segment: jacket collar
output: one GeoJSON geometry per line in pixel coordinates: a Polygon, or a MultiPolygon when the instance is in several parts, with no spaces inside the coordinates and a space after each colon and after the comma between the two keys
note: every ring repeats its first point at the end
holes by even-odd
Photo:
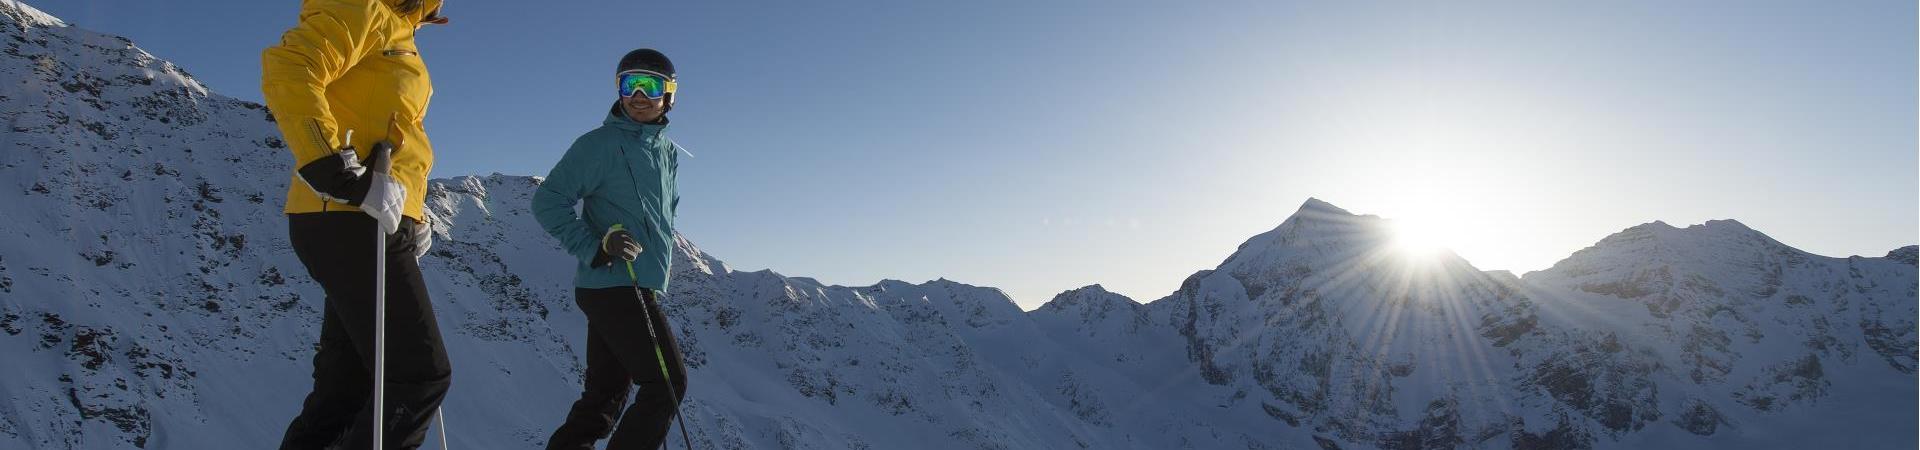
{"type": "MultiPolygon", "coordinates": [[[[442,7],[444,0],[424,0],[419,10],[404,13],[403,16],[415,22],[419,22],[428,14],[437,10],[442,7]]],[[[406,0],[381,0],[381,2],[398,13],[398,6],[406,0]]]]}
{"type": "Polygon", "coordinates": [[[631,132],[638,133],[645,137],[657,136],[667,128],[669,121],[667,117],[663,115],[656,123],[643,123],[634,121],[627,117],[616,102],[610,109],[608,115],[603,121],[603,125],[612,127],[631,132]]]}

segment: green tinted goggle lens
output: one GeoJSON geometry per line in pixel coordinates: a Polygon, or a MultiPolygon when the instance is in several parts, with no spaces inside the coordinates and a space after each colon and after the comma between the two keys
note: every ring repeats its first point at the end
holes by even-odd
{"type": "Polygon", "coordinates": [[[674,83],[656,74],[644,73],[622,73],[618,79],[620,95],[624,97],[630,97],[639,94],[649,99],[657,99],[673,91],[672,87],[674,83]]]}

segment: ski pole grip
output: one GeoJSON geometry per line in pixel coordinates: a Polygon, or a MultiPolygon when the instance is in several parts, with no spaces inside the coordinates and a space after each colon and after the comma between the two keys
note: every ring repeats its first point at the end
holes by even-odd
{"type": "MultiPolygon", "coordinates": [[[[631,281],[637,282],[637,276],[632,265],[632,261],[625,261],[626,268],[631,281]]],[[[610,228],[609,232],[616,231],[624,231],[625,229],[623,224],[615,223],[610,228]]]]}

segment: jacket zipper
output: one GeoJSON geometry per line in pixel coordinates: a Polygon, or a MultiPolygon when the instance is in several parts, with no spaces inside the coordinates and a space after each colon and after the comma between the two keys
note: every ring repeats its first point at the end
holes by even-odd
{"type": "MultiPolygon", "coordinates": [[[[629,177],[629,180],[633,190],[634,200],[643,206],[645,205],[645,199],[640,194],[641,187],[637,182],[637,177],[633,173],[632,158],[627,157],[627,147],[622,144],[620,153],[623,160],[623,169],[629,177]]],[[[653,231],[644,216],[639,218],[642,226],[649,232],[653,231]]]]}

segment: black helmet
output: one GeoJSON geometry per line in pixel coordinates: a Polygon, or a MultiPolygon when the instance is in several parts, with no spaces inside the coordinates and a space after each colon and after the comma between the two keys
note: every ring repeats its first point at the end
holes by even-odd
{"type": "Polygon", "coordinates": [[[629,52],[621,58],[616,70],[616,74],[632,70],[645,70],[655,72],[671,78],[675,76],[675,71],[672,62],[662,53],[653,49],[643,48],[629,52]]]}

